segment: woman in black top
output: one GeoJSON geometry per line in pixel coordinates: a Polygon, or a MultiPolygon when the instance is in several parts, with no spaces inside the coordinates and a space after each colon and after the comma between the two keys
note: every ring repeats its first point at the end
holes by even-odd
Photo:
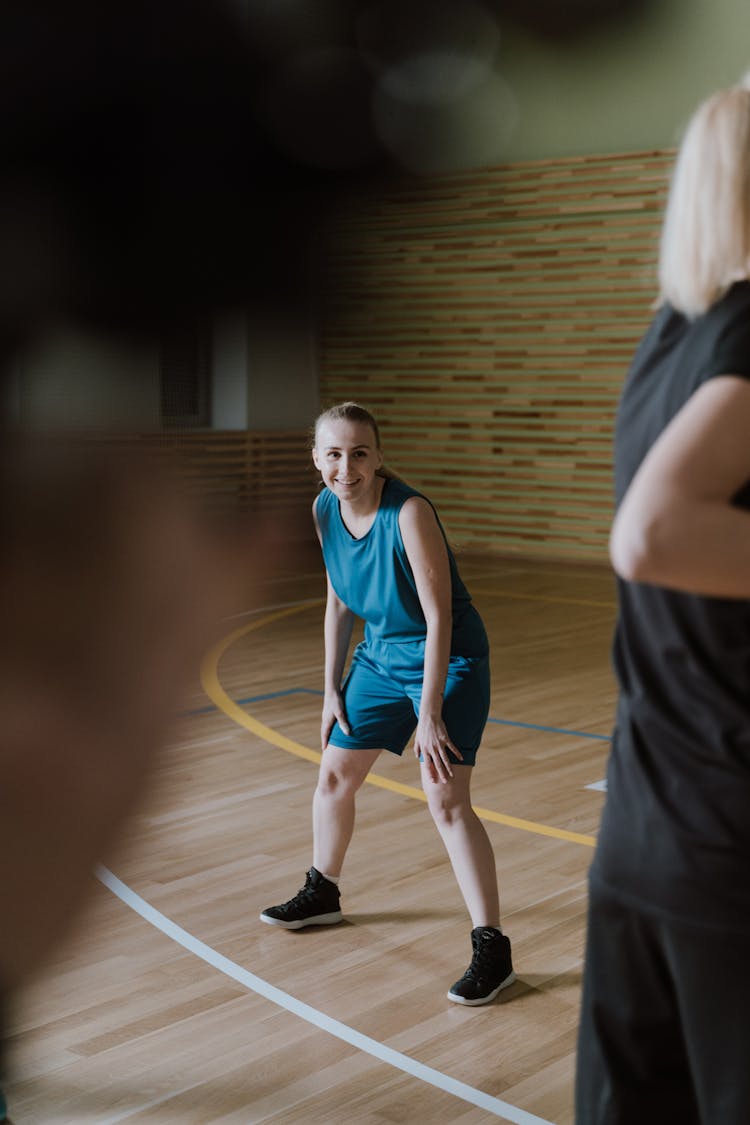
{"type": "Polygon", "coordinates": [[[750,1120],[750,582],[750,81],[710,97],[692,117],[677,159],[663,228],[660,261],[661,297],[656,315],[635,356],[622,394],[616,431],[615,478],[618,507],[609,547],[618,578],[619,614],[613,653],[620,693],[608,778],[608,795],[590,878],[589,922],[576,1089],[577,1125],[607,1125],[673,1121],[686,1125],[746,1125],[750,1120]]]}

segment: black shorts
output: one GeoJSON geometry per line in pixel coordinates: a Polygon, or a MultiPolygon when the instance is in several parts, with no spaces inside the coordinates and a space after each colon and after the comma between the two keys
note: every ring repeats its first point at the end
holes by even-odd
{"type": "Polygon", "coordinates": [[[749,1125],[750,1111],[750,935],[738,931],[728,932],[708,924],[686,923],[630,908],[592,883],[589,902],[589,918],[576,1077],[576,1125],[749,1125]]]}

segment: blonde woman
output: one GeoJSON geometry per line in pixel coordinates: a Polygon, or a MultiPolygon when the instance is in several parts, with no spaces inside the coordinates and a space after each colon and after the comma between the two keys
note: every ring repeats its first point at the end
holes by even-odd
{"type": "Polygon", "coordinates": [[[616,432],[615,477],[618,506],[611,537],[611,558],[619,579],[619,613],[613,650],[620,695],[608,775],[608,794],[590,880],[589,926],[578,1056],[577,1125],[685,1124],[746,1125],[750,1120],[750,590],[750,91],[744,83],[709,97],[690,121],[676,162],[663,229],[660,262],[661,297],[657,313],[635,356],[622,393],[616,432]]]}

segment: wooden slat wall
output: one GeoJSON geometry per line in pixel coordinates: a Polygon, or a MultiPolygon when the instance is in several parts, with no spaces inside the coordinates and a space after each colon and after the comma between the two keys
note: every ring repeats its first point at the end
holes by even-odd
{"type": "Polygon", "coordinates": [[[621,382],[635,346],[651,315],[659,228],[673,152],[668,151],[523,163],[434,181],[367,193],[341,213],[331,238],[329,278],[321,332],[321,397],[324,405],[354,397],[373,410],[380,422],[388,463],[436,503],[453,542],[494,553],[604,560],[612,509],[611,460],[614,417],[621,382]]]}
{"type": "Polygon", "coordinates": [[[305,430],[279,431],[194,431],[107,435],[105,441],[127,448],[139,449],[169,458],[192,493],[205,502],[208,508],[221,512],[276,513],[283,519],[289,535],[298,527],[299,540],[312,538],[313,528],[310,507],[318,488],[318,477],[311,464],[308,434],[305,430]]]}

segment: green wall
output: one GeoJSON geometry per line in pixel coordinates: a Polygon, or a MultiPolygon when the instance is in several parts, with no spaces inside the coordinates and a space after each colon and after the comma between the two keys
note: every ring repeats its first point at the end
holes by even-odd
{"type": "Polygon", "coordinates": [[[600,31],[574,36],[570,42],[543,41],[496,17],[476,0],[467,0],[461,10],[466,20],[463,36],[414,57],[401,71],[385,79],[373,106],[376,125],[386,146],[407,170],[423,174],[490,167],[517,161],[670,149],[678,143],[682,127],[698,103],[715,89],[735,83],[750,69],[750,3],[746,0],[643,0],[643,10],[600,31]]]}
{"type": "Polygon", "coordinates": [[[596,153],[600,154],[669,147],[678,143],[681,128],[700,100],[717,88],[735,83],[750,67],[750,5],[747,0],[651,0],[644,14],[616,29],[569,47],[543,45],[506,28],[502,30],[495,65],[514,95],[518,115],[515,129],[506,147],[504,160],[520,160],[596,153]]]}

